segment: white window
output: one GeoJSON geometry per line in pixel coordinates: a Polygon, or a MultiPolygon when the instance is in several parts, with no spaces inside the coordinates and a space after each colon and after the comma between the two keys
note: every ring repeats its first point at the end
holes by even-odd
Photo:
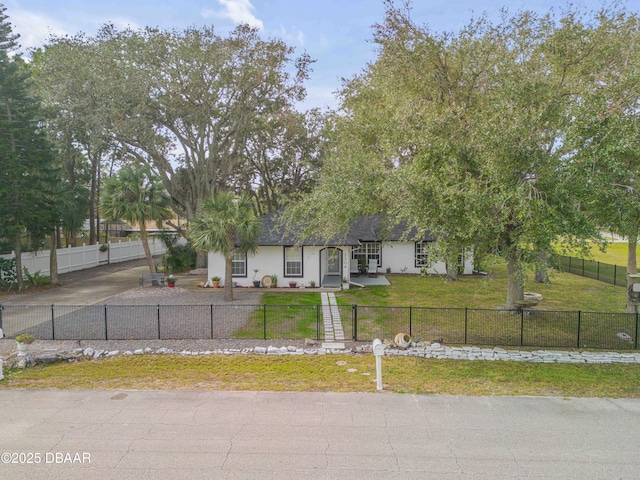
{"type": "Polygon", "coordinates": [[[302,260],[303,256],[302,248],[296,247],[284,247],[284,272],[286,277],[301,277],[303,274],[303,267],[302,260]]]}
{"type": "Polygon", "coordinates": [[[247,260],[246,253],[242,253],[234,251],[232,258],[232,277],[247,277],[246,268],[247,260]]]}
{"type": "Polygon", "coordinates": [[[421,266],[429,267],[431,266],[429,262],[429,245],[433,242],[415,242],[415,266],[418,267],[423,267],[421,266]]]}
{"type": "Polygon", "coordinates": [[[366,268],[369,264],[369,260],[376,260],[378,267],[382,267],[381,258],[381,242],[362,242],[360,246],[356,247],[352,250],[352,259],[357,259],[359,264],[360,268],[366,268]]]}

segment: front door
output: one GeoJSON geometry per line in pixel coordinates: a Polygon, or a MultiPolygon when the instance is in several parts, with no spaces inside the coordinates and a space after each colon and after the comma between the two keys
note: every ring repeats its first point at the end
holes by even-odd
{"type": "Polygon", "coordinates": [[[333,248],[329,248],[327,251],[327,268],[326,275],[333,275],[340,276],[341,271],[340,268],[340,250],[333,248]]]}

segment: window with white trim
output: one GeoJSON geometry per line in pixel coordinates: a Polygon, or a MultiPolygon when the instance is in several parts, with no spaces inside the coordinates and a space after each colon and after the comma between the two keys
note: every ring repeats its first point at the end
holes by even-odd
{"type": "Polygon", "coordinates": [[[298,247],[284,247],[284,273],[286,277],[303,277],[303,255],[302,248],[298,247]]]}
{"type": "Polygon", "coordinates": [[[433,242],[422,241],[424,242],[415,242],[415,267],[430,267],[429,256],[429,247],[433,242]]]}
{"type": "Polygon", "coordinates": [[[368,265],[370,260],[376,260],[378,267],[382,267],[381,258],[381,242],[361,242],[361,245],[352,249],[352,259],[357,259],[360,268],[366,268],[368,265]]]}
{"type": "Polygon", "coordinates": [[[247,262],[247,257],[246,253],[242,252],[234,251],[232,258],[232,277],[247,277],[247,268],[246,270],[247,262]]]}

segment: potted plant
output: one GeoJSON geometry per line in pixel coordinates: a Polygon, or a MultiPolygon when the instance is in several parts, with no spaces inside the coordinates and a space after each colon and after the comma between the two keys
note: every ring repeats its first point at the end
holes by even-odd
{"type": "Polygon", "coordinates": [[[313,280],[312,280],[309,282],[310,288],[315,288],[316,286],[316,282],[313,280]]]}
{"type": "Polygon", "coordinates": [[[16,337],[17,346],[19,355],[22,356],[26,355],[30,344],[34,342],[35,338],[29,334],[21,334],[16,337]]]}
{"type": "Polygon", "coordinates": [[[277,282],[278,278],[276,274],[272,274],[270,275],[271,283],[270,287],[274,288],[277,287],[277,282]]]}
{"type": "Polygon", "coordinates": [[[289,287],[292,288],[296,288],[297,286],[297,282],[295,281],[289,281],[289,287]]]}
{"type": "Polygon", "coordinates": [[[259,269],[253,269],[254,274],[253,279],[253,286],[257,288],[260,287],[260,280],[256,280],[256,276],[259,271],[259,269]]]}
{"type": "Polygon", "coordinates": [[[349,282],[344,276],[342,279],[342,289],[346,290],[349,289],[349,282]]]}
{"type": "Polygon", "coordinates": [[[167,285],[172,288],[175,286],[176,280],[172,274],[170,274],[167,279],[167,285]]]}
{"type": "Polygon", "coordinates": [[[212,287],[214,288],[218,288],[220,284],[220,277],[218,276],[213,276],[211,279],[212,287]]]}
{"type": "Polygon", "coordinates": [[[410,347],[411,339],[410,335],[402,333],[398,333],[395,338],[394,340],[396,344],[399,348],[406,348],[410,347]]]}

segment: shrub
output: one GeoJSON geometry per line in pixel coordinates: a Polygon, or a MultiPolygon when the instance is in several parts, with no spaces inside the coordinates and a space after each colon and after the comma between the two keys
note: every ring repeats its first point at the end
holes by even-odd
{"type": "Polygon", "coordinates": [[[33,343],[35,339],[32,335],[28,334],[21,334],[16,337],[16,342],[20,343],[29,344],[33,343]]]}
{"type": "Polygon", "coordinates": [[[51,277],[47,276],[41,275],[40,271],[35,272],[34,274],[30,274],[30,273],[26,267],[23,267],[24,276],[28,286],[36,287],[39,286],[47,285],[51,282],[51,277]]]}
{"type": "Polygon", "coordinates": [[[160,236],[161,239],[169,251],[164,255],[162,261],[166,272],[180,272],[191,269],[195,266],[196,253],[190,243],[183,245],[177,245],[176,243],[177,239],[170,236],[165,232],[162,232],[160,236]]]}
{"type": "Polygon", "coordinates": [[[15,258],[8,259],[0,258],[0,290],[9,290],[15,285],[17,273],[16,270],[16,262],[15,258]]]}

